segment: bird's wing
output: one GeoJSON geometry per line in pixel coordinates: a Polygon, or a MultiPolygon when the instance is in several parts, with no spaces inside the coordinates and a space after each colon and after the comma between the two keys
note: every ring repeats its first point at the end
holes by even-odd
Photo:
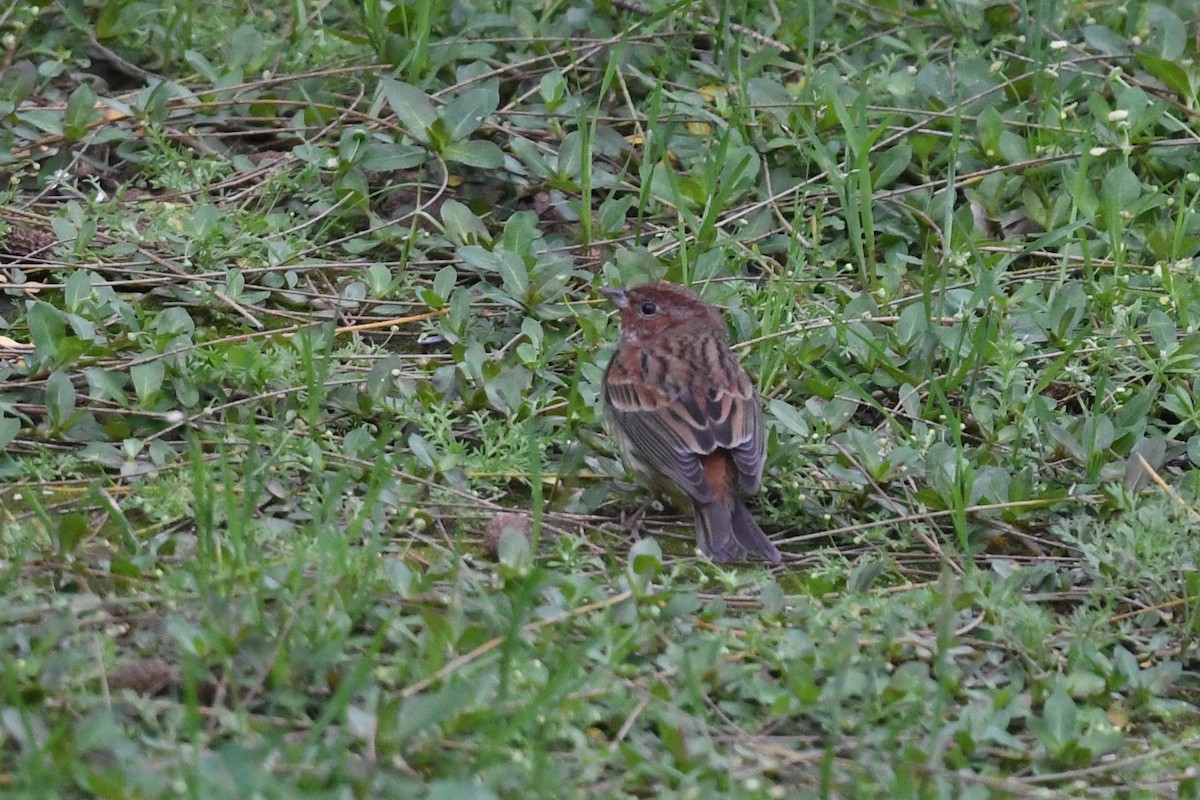
{"type": "Polygon", "coordinates": [[[737,484],[743,491],[752,494],[759,490],[765,457],[765,430],[760,402],[751,379],[730,351],[722,349],[720,369],[714,372],[730,379],[692,391],[683,403],[695,425],[706,427],[712,438],[707,453],[716,448],[723,448],[731,452],[737,471],[737,484]]]}
{"type": "MultiPolygon", "coordinates": [[[[760,487],[763,462],[764,442],[762,414],[752,383],[734,356],[727,352],[717,376],[728,376],[731,380],[713,379],[705,383],[695,380],[677,382],[644,380],[647,365],[632,354],[617,353],[610,364],[605,385],[605,401],[615,422],[621,427],[634,451],[633,455],[701,503],[727,499],[713,494],[724,487],[715,487],[706,479],[702,457],[722,448],[730,452],[736,466],[738,487],[753,494],[760,487]]],[[[692,377],[701,377],[698,370],[692,377]]]]}

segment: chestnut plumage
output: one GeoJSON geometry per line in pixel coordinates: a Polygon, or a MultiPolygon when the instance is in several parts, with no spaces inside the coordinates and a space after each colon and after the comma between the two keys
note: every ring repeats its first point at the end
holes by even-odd
{"type": "Polygon", "coordinates": [[[763,561],[778,564],[782,556],[756,522],[741,497],[759,491],[765,456],[765,433],[760,400],[749,377],[730,349],[725,321],[717,309],[686,288],[663,281],[622,289],[601,290],[620,311],[621,335],[603,380],[603,403],[607,425],[617,441],[626,464],[647,483],[693,505],[699,547],[716,561],[763,561]]]}

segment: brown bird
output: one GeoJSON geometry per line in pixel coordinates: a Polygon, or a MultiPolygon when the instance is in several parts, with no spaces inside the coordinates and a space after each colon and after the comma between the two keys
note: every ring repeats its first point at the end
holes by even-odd
{"type": "Polygon", "coordinates": [[[693,505],[699,548],[717,561],[765,561],[779,564],[781,555],[759,526],[740,496],[759,492],[765,457],[765,432],[760,402],[753,383],[728,346],[728,330],[720,311],[689,290],[662,280],[625,289],[601,289],[620,312],[621,330],[619,342],[606,370],[603,383],[603,404],[607,425],[616,438],[626,464],[647,483],[693,505]]]}

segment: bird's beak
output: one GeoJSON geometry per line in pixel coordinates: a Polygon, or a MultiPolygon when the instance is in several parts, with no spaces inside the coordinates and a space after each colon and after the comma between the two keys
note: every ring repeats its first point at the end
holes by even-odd
{"type": "Polygon", "coordinates": [[[598,290],[606,296],[611,303],[619,309],[627,308],[629,303],[626,289],[605,287],[598,290]]]}

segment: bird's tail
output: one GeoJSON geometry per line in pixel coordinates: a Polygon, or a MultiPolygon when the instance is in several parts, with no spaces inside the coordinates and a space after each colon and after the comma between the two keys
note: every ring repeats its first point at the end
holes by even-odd
{"type": "Polygon", "coordinates": [[[694,503],[695,520],[699,547],[713,559],[720,562],[751,561],[765,561],[775,565],[781,562],[781,554],[759,526],[746,506],[740,499],[735,498],[732,505],[716,502],[704,504],[694,503]]]}

